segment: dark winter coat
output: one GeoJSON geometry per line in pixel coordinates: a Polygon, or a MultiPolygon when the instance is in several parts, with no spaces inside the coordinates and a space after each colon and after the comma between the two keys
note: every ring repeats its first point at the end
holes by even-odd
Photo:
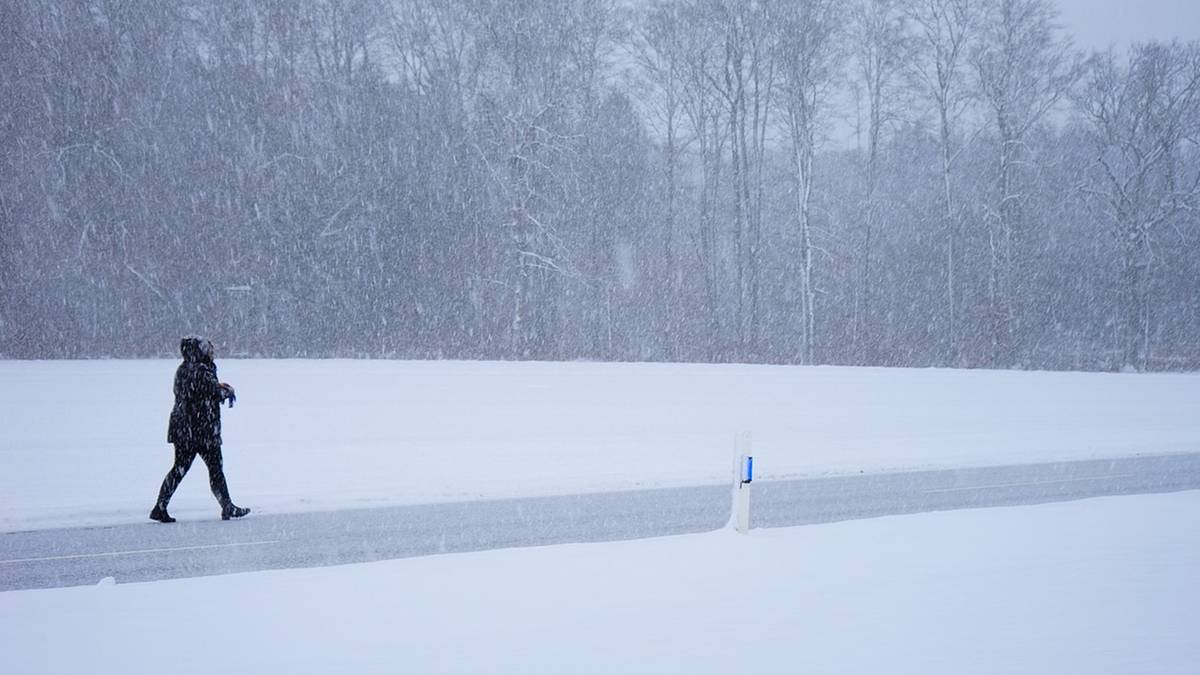
{"type": "Polygon", "coordinates": [[[170,416],[167,442],[189,446],[221,444],[220,403],[229,397],[229,392],[220,384],[212,357],[211,343],[202,338],[186,337],[181,340],[181,353],[184,360],[177,369],[174,382],[175,403],[170,416]]]}

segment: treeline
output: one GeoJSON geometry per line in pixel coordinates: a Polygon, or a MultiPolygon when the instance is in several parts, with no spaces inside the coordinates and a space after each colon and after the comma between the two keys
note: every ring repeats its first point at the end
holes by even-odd
{"type": "Polygon", "coordinates": [[[184,332],[211,334],[225,355],[717,361],[1143,370],[1200,367],[1200,45],[1155,42],[1092,55],[1076,51],[1046,0],[538,0],[257,0],[251,1],[17,0],[0,8],[0,357],[35,358],[168,355],[184,332]]]}

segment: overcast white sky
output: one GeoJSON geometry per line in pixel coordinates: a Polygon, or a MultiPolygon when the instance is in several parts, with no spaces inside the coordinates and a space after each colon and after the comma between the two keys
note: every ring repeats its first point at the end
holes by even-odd
{"type": "Polygon", "coordinates": [[[1166,40],[1177,38],[1184,40],[1200,39],[1200,0],[1056,0],[1061,11],[1060,22],[1073,36],[1077,47],[1088,49],[1102,49],[1112,44],[1121,49],[1133,41],[1155,38],[1166,40]]]}

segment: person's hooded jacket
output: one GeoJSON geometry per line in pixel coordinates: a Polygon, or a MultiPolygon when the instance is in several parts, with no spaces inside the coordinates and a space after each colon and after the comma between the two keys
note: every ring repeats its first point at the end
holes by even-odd
{"type": "Polygon", "coordinates": [[[170,416],[168,434],[168,443],[188,445],[221,445],[220,404],[230,397],[232,391],[219,382],[214,361],[212,343],[207,339],[196,337],[184,337],[180,347],[183,361],[177,369],[174,382],[175,403],[170,416]]]}

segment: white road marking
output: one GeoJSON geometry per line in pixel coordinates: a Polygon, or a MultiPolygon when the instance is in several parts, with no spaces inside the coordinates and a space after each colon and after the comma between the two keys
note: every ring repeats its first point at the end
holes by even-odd
{"type": "Polygon", "coordinates": [[[280,540],[262,540],[264,541],[244,542],[189,546],[132,550],[42,557],[6,560],[0,560],[0,564],[9,564],[61,560],[107,557],[111,557],[149,553],[168,552],[211,549],[245,546],[267,545],[280,543],[280,540]]]}
{"type": "Polygon", "coordinates": [[[997,488],[1018,487],[1096,480],[1131,477],[1138,474],[1110,474],[1108,475],[1094,476],[1049,480],[1020,482],[1000,484],[978,485],[960,487],[924,490],[923,493],[938,493],[997,488]]]}

